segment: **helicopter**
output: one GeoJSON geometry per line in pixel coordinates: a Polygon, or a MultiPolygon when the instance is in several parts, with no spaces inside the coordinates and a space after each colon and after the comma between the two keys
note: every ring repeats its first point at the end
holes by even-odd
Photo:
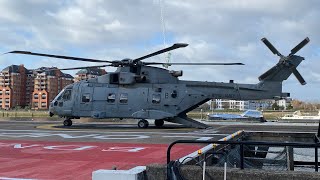
{"type": "Polygon", "coordinates": [[[164,125],[164,121],[176,123],[195,128],[208,128],[209,126],[193,119],[187,116],[187,113],[198,107],[202,104],[212,99],[256,100],[265,99],[276,99],[289,97],[291,93],[282,93],[282,82],[288,78],[293,73],[303,86],[306,82],[296,68],[305,58],[295,54],[311,40],[307,37],[292,49],[289,55],[285,56],[280,53],[265,37],[260,40],[270,49],[272,53],[280,57],[278,63],[259,77],[259,82],[255,84],[246,84],[234,83],[232,79],[229,83],[219,82],[178,80],[184,73],[181,71],[170,70],[154,66],[158,65],[245,65],[241,63],[176,63],[144,62],[143,60],[175,49],[187,47],[189,44],[177,43],[171,46],[135,59],[127,59],[110,61],[106,60],[84,58],[49,54],[37,53],[26,51],[12,51],[7,53],[31,55],[88,62],[104,63],[103,65],[68,68],[64,68],[59,70],[69,70],[91,68],[98,68],[110,66],[117,67],[117,70],[95,78],[80,81],[66,86],[54,99],[50,104],[49,111],[50,116],[57,115],[64,119],[63,126],[72,126],[72,119],[78,119],[82,117],[89,117],[99,119],[107,118],[134,119],[138,120],[137,124],[139,128],[146,128],[150,125],[147,119],[155,119],[154,123],[156,127],[160,127],[164,125]]]}

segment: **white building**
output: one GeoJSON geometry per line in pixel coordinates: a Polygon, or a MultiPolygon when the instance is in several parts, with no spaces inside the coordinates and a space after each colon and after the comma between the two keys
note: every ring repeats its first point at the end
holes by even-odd
{"type": "Polygon", "coordinates": [[[268,109],[272,107],[272,104],[276,101],[274,100],[255,100],[245,101],[237,100],[219,99],[213,99],[212,103],[211,104],[211,109],[220,109],[218,110],[230,109],[245,110],[250,109],[254,110],[259,109],[268,109]]]}
{"type": "Polygon", "coordinates": [[[285,98],[287,99],[282,99],[277,101],[277,105],[281,107],[281,105],[284,109],[285,111],[287,108],[291,103],[292,99],[290,98],[285,98]]]}
{"type": "Polygon", "coordinates": [[[248,101],[231,100],[219,99],[215,99],[215,104],[214,102],[215,106],[214,109],[234,109],[243,110],[248,109],[249,106],[248,101]]]}

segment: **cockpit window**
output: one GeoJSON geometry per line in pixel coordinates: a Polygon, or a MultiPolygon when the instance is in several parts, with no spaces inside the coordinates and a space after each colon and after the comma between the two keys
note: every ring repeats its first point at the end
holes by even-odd
{"type": "Polygon", "coordinates": [[[72,93],[71,89],[66,89],[62,96],[62,99],[65,100],[70,100],[71,98],[71,91],[72,93]]]}

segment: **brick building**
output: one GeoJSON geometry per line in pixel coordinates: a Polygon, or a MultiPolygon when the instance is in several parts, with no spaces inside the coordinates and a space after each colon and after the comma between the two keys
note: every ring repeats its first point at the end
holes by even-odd
{"type": "Polygon", "coordinates": [[[27,72],[28,72],[26,68],[22,65],[12,65],[7,67],[0,72],[0,108],[7,109],[17,106],[25,106],[27,100],[26,95],[26,86],[27,72]]]}
{"type": "Polygon", "coordinates": [[[0,108],[4,109],[8,109],[13,108],[18,106],[23,107],[27,106],[31,107],[35,109],[48,109],[50,101],[67,85],[73,83],[73,78],[71,75],[62,73],[60,70],[56,69],[54,70],[43,67],[35,70],[30,70],[26,69],[23,65],[12,65],[3,69],[0,73],[0,108]]]}
{"type": "Polygon", "coordinates": [[[50,103],[59,92],[67,85],[73,83],[73,78],[71,75],[63,73],[59,70],[50,68],[42,67],[41,68],[34,70],[38,72],[34,80],[34,90],[32,94],[32,108],[35,109],[48,109],[50,103]]]}
{"type": "Polygon", "coordinates": [[[78,81],[85,80],[106,74],[106,71],[104,69],[96,68],[88,68],[86,69],[82,69],[76,73],[75,81],[77,82],[78,81]]]}

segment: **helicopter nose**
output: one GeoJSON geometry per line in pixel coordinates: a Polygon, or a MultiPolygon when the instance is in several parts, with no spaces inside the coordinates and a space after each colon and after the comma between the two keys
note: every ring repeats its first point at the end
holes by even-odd
{"type": "Polygon", "coordinates": [[[49,111],[49,115],[51,118],[54,114],[54,110],[53,103],[50,103],[49,111]]]}

